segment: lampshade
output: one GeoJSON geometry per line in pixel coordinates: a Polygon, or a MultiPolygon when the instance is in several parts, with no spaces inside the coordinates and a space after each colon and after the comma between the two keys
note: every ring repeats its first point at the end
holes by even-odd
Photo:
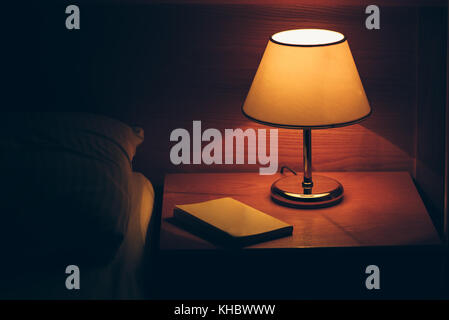
{"type": "Polygon", "coordinates": [[[270,38],[242,109],[243,113],[252,120],[277,127],[306,128],[314,129],[336,127],[352,124],[365,118],[370,114],[371,110],[347,41],[344,35],[333,31],[318,29],[299,29],[280,32],[275,34],[270,38]]]}

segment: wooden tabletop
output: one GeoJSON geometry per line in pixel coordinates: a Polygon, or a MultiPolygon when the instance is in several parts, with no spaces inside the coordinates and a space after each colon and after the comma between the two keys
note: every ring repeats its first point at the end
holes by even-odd
{"type": "Polygon", "coordinates": [[[226,197],[231,197],[293,225],[294,229],[292,236],[253,245],[246,248],[286,248],[333,247],[396,246],[425,245],[439,245],[441,242],[410,176],[407,172],[328,172],[318,174],[328,176],[338,180],[344,186],[345,194],[342,203],[332,207],[319,209],[297,209],[280,206],[270,200],[270,185],[282,175],[262,176],[257,173],[170,174],[165,177],[160,239],[160,250],[190,250],[215,249],[214,245],[170,223],[167,219],[173,216],[173,209],[176,204],[186,204],[226,197]]]}

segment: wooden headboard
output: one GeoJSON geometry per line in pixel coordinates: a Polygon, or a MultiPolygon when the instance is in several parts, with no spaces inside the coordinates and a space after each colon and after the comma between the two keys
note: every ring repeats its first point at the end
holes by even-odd
{"type": "MultiPolygon", "coordinates": [[[[246,119],[240,109],[270,35],[281,30],[306,27],[333,29],[346,35],[373,111],[372,117],[362,123],[344,128],[313,131],[313,166],[315,171],[388,170],[408,170],[423,186],[433,185],[444,164],[444,139],[427,144],[429,138],[444,131],[444,117],[439,118],[440,110],[444,113],[445,69],[447,28],[447,1],[376,1],[381,13],[381,30],[365,29],[366,8],[372,1],[339,1],[337,6],[330,0],[314,1],[236,1],[164,1],[80,1],[82,29],[71,33],[63,27],[65,1],[41,10],[45,16],[40,46],[41,88],[47,110],[84,110],[106,114],[145,128],[146,140],[136,157],[136,167],[143,172],[156,184],[162,184],[163,175],[168,172],[211,171],[257,171],[259,165],[208,166],[204,165],[176,166],[171,164],[169,157],[171,131],[180,127],[192,131],[192,120],[201,120],[204,128],[216,128],[223,132],[225,128],[265,128],[246,119]],[[442,157],[428,156],[442,151],[442,157]]],[[[301,167],[300,133],[295,130],[279,129],[279,162],[297,169],[301,167]]],[[[440,203],[440,197],[429,202],[440,203]]]]}

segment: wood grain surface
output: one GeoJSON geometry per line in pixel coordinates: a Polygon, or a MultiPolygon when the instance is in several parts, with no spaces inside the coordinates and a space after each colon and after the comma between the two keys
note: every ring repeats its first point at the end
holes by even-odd
{"type": "MultiPolygon", "coordinates": [[[[345,128],[314,132],[314,169],[321,171],[386,170],[403,170],[414,174],[416,124],[416,90],[418,7],[414,5],[406,6],[385,6],[381,11],[381,30],[366,30],[365,25],[365,6],[348,2],[332,4],[328,1],[308,2],[252,3],[201,1],[197,3],[185,2],[154,5],[150,2],[112,2],[93,1],[83,4],[83,28],[76,33],[67,34],[60,24],[59,12],[65,8],[45,8],[42,28],[40,65],[43,71],[43,105],[52,110],[93,110],[108,114],[144,128],[146,133],[146,140],[137,153],[135,167],[160,186],[165,172],[257,171],[257,166],[175,166],[170,161],[169,152],[174,143],[169,141],[170,133],[178,127],[190,129],[193,120],[201,120],[205,128],[216,128],[223,132],[224,128],[262,128],[244,117],[240,110],[270,35],[281,30],[296,28],[323,28],[337,30],[346,35],[373,111],[372,116],[361,124],[345,128]],[[67,60],[73,67],[68,78],[65,73],[67,60]]],[[[301,166],[298,131],[280,130],[280,162],[297,168],[301,166]]]]}
{"type": "MultiPolygon", "coordinates": [[[[157,175],[153,167],[162,168],[169,172],[210,172],[257,171],[257,166],[246,165],[232,166],[175,166],[170,164],[169,151],[174,144],[168,142],[171,129],[185,128],[191,131],[192,120],[201,120],[204,128],[216,128],[223,132],[227,128],[270,128],[257,125],[243,117],[240,109],[270,35],[279,30],[307,27],[335,29],[346,34],[373,110],[372,116],[361,124],[347,128],[313,131],[314,170],[321,171],[388,170],[404,170],[414,174],[416,123],[416,48],[417,9],[412,7],[388,8],[382,12],[382,29],[371,32],[364,27],[365,13],[360,6],[338,7],[299,5],[278,6],[262,5],[200,5],[178,6],[171,9],[158,8],[164,16],[170,10],[173,23],[157,38],[170,48],[162,59],[158,79],[160,110],[154,115],[159,120],[145,129],[154,140],[147,141],[145,148],[153,152],[142,152],[137,159],[138,166],[157,175]]],[[[294,130],[279,130],[279,162],[299,169],[302,164],[300,149],[300,133],[294,130]]]]}
{"type": "Polygon", "coordinates": [[[277,205],[270,198],[269,187],[280,175],[262,176],[250,173],[212,174],[168,174],[165,179],[160,241],[161,250],[215,249],[214,245],[170,223],[166,219],[172,217],[175,204],[187,204],[224,197],[231,197],[295,226],[293,236],[254,245],[248,248],[292,248],[325,247],[399,246],[440,244],[439,238],[435,230],[409,174],[405,172],[330,172],[324,174],[340,181],[346,190],[343,202],[333,207],[313,210],[288,208],[277,205]]]}

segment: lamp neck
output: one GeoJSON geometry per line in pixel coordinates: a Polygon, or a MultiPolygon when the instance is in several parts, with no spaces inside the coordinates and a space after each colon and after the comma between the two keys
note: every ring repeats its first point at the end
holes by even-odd
{"type": "Polygon", "coordinates": [[[312,188],[313,186],[312,175],[312,160],[311,137],[311,129],[303,129],[303,154],[304,174],[304,178],[302,184],[303,188],[312,188]]]}

